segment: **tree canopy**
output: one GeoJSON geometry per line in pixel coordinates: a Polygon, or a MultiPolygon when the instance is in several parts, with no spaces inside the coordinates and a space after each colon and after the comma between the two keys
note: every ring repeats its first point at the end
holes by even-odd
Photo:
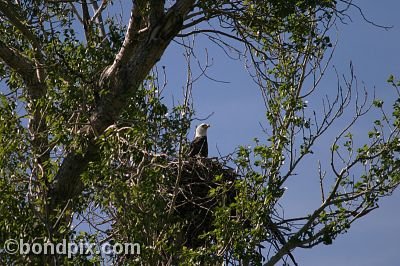
{"type": "MultiPolygon", "coordinates": [[[[331,244],[338,235],[347,231],[353,223],[375,209],[380,198],[390,195],[399,183],[399,133],[400,99],[393,101],[392,113],[387,113],[379,99],[370,100],[357,86],[352,69],[334,88],[335,96],[324,98],[322,110],[308,111],[307,99],[317,90],[332,58],[335,45],[329,35],[332,27],[347,15],[347,10],[355,5],[351,1],[321,0],[215,1],[180,0],[172,1],[155,0],[120,2],[109,0],[94,1],[46,0],[0,0],[0,75],[1,79],[0,110],[0,240],[2,249],[8,239],[22,239],[27,243],[58,243],[65,239],[75,242],[121,243],[136,242],[140,244],[140,254],[113,254],[107,257],[102,254],[75,254],[71,258],[63,254],[1,253],[0,261],[9,264],[45,263],[51,265],[83,265],[110,260],[119,265],[191,265],[195,263],[238,265],[274,265],[279,262],[297,265],[296,259],[291,252],[297,248],[311,248],[319,244],[331,244]],[[179,44],[188,57],[194,56],[196,37],[202,35],[225,50],[228,56],[234,54],[245,63],[246,70],[257,85],[265,105],[265,139],[255,139],[254,148],[236,144],[231,153],[217,158],[187,158],[188,132],[195,115],[191,91],[194,80],[188,65],[186,86],[181,103],[171,106],[166,103],[162,95],[164,76],[158,62],[172,42],[179,44]],[[303,217],[286,217],[279,206],[287,181],[295,176],[303,159],[312,156],[315,143],[343,114],[353,109],[355,114],[330,146],[330,169],[320,169],[315,175],[319,181],[321,200],[319,207],[303,217]],[[372,121],[367,144],[357,147],[351,127],[373,109],[381,113],[381,120],[372,121]],[[74,220],[87,224],[92,229],[81,233],[70,226],[74,220]],[[123,9],[130,6],[129,22],[121,16],[123,9]]],[[[398,92],[399,81],[392,75],[387,82],[398,92]]]]}

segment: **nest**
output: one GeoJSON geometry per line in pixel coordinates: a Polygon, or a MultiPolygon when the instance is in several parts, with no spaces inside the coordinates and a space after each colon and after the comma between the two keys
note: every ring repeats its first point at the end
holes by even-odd
{"type": "Polygon", "coordinates": [[[235,201],[235,189],[234,185],[238,175],[234,170],[217,160],[217,158],[190,158],[189,160],[178,162],[170,162],[168,169],[170,174],[178,177],[178,190],[170,191],[176,195],[174,209],[176,215],[183,220],[184,228],[182,228],[183,238],[183,244],[190,248],[196,248],[207,244],[205,239],[200,237],[202,235],[213,230],[213,213],[218,206],[228,205],[235,201]]]}

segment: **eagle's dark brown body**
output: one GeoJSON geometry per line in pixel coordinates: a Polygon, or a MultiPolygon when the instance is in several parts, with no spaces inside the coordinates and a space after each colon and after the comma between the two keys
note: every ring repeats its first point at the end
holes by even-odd
{"type": "Polygon", "coordinates": [[[200,137],[196,137],[191,144],[190,147],[188,155],[189,157],[193,157],[197,156],[202,157],[208,157],[208,149],[207,136],[204,136],[200,137]]]}

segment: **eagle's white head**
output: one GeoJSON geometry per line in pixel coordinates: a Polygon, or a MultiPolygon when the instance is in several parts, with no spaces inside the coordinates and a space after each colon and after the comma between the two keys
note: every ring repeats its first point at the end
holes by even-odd
{"type": "Polygon", "coordinates": [[[196,130],[195,137],[202,137],[207,136],[207,130],[210,126],[210,124],[207,124],[203,123],[198,126],[197,126],[196,130]]]}

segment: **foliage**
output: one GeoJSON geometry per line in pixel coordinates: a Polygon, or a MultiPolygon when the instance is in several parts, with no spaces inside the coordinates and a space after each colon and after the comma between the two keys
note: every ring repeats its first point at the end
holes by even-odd
{"type": "MultiPolygon", "coordinates": [[[[0,247],[9,239],[22,239],[27,243],[57,243],[65,239],[77,244],[81,241],[105,243],[140,243],[141,254],[75,254],[69,257],[61,255],[7,254],[2,251],[0,260],[7,264],[89,265],[109,260],[117,264],[176,265],[209,264],[274,265],[280,261],[297,263],[291,251],[297,248],[310,248],[321,243],[331,244],[338,235],[346,232],[354,222],[376,208],[380,198],[391,194],[400,181],[398,171],[400,100],[394,101],[392,115],[388,115],[383,101],[362,99],[354,80],[353,68],[333,98],[323,100],[321,112],[310,111],[309,98],[316,90],[328,67],[333,45],[329,36],[329,30],[351,5],[345,1],[324,0],[214,1],[133,1],[129,23],[125,22],[113,1],[0,1],[0,73],[2,85],[0,106],[0,247]],[[188,80],[181,104],[168,107],[162,93],[165,80],[159,73],[158,61],[172,40],[181,40],[188,57],[195,57],[194,44],[186,40],[203,33],[228,53],[232,52],[248,62],[248,71],[258,85],[265,104],[265,139],[254,139],[254,147],[239,146],[231,155],[216,159],[190,159],[186,156],[188,132],[195,113],[191,104],[191,90],[194,80],[188,64],[188,80]],[[304,159],[311,156],[318,140],[342,115],[351,104],[355,105],[354,119],[340,132],[331,147],[330,169],[319,171],[321,205],[305,217],[285,217],[277,206],[286,192],[285,183],[293,177],[304,159]],[[372,109],[382,113],[382,119],[374,121],[368,134],[369,142],[360,146],[351,131],[353,125],[372,109]],[[91,230],[82,230],[75,224],[83,224],[91,230]]],[[[387,82],[398,91],[399,81],[391,75],[387,82]]]]}

